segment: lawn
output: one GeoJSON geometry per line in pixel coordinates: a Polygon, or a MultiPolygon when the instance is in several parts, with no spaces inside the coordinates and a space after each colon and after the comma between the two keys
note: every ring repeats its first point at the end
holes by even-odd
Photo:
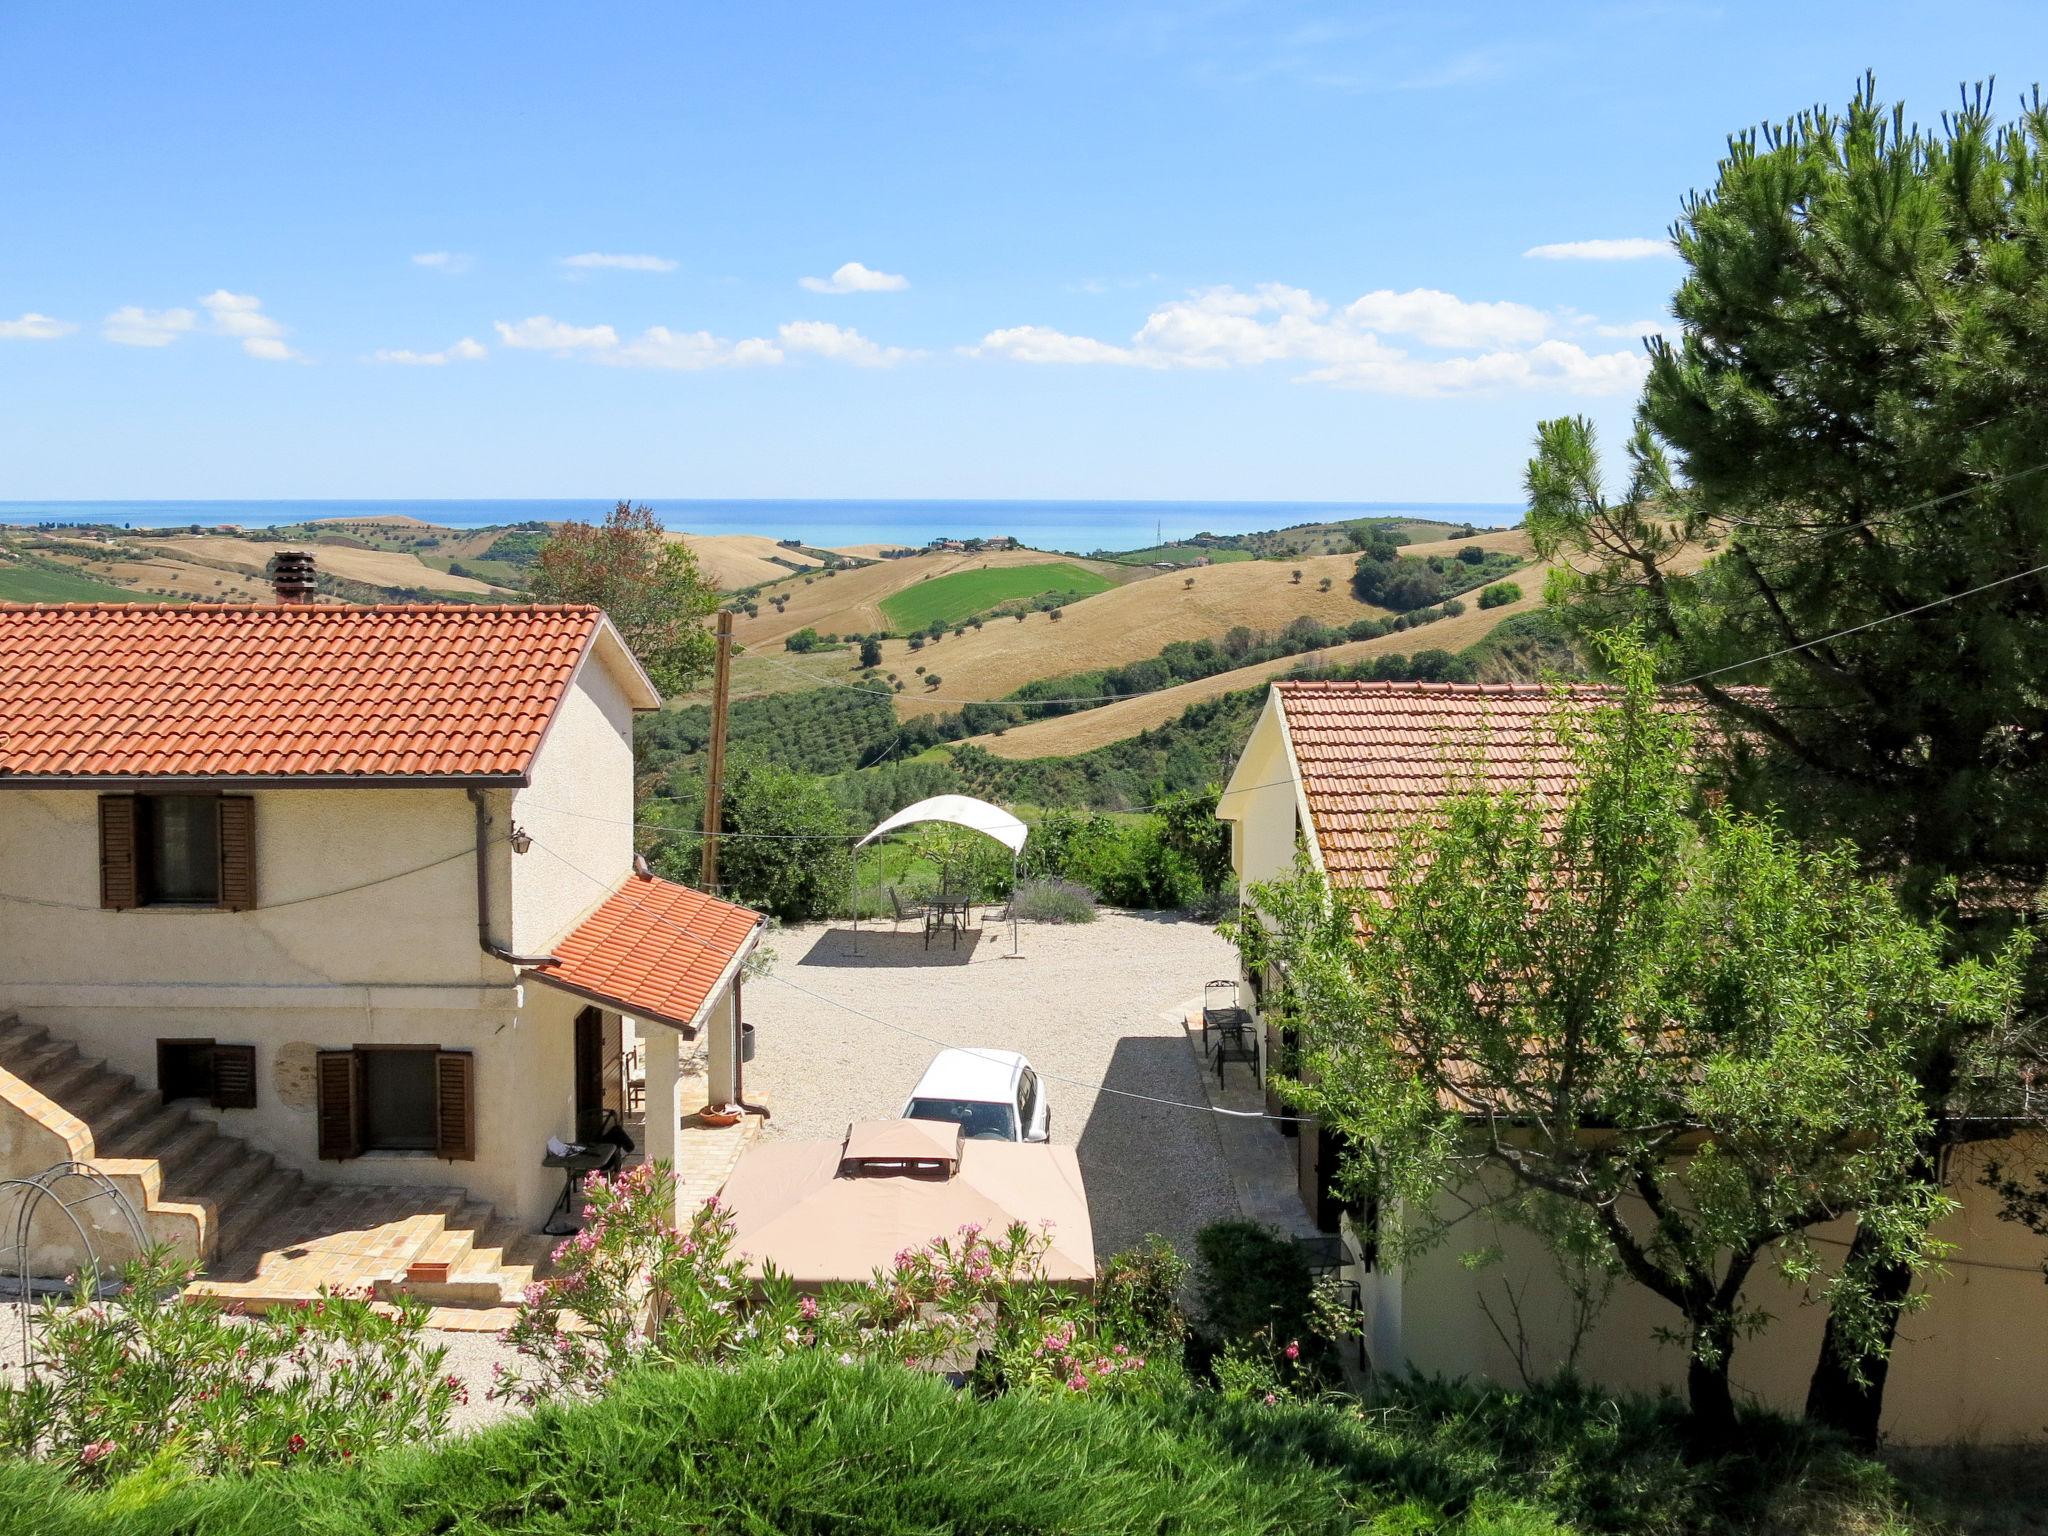
{"type": "Polygon", "coordinates": [[[135,602],[156,600],[129,589],[103,584],[81,576],[29,566],[0,566],[0,602],[135,602]]]}
{"type": "Polygon", "coordinates": [[[1255,558],[1250,551],[1236,548],[1207,548],[1189,545],[1164,545],[1138,550],[1122,552],[1102,557],[1133,565],[1150,565],[1162,562],[1188,566],[1200,565],[1205,559],[1211,564],[1226,564],[1255,558]]]}
{"type": "Polygon", "coordinates": [[[1008,602],[1056,593],[1080,598],[1111,589],[1115,582],[1066,561],[1040,564],[996,566],[958,572],[925,580],[881,600],[880,608],[894,630],[906,633],[924,629],[935,621],[952,625],[1008,602]]]}

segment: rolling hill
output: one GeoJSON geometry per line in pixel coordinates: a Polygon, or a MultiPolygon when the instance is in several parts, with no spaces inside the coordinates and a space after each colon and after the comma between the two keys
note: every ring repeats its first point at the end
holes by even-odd
{"type": "MultiPolygon", "coordinates": [[[[807,577],[793,575],[763,592],[758,615],[742,615],[735,623],[735,637],[747,647],[778,646],[789,635],[806,626],[824,633],[867,633],[891,627],[880,605],[884,600],[924,580],[971,570],[1050,563],[1062,558],[1031,550],[932,552],[807,577]],[[768,600],[777,596],[787,600],[780,612],[768,600]]],[[[1112,580],[1134,580],[1139,574],[1100,561],[1075,560],[1068,562],[1112,580]]]]}
{"type": "MultiPolygon", "coordinates": [[[[912,652],[904,640],[883,643],[883,668],[908,676],[919,663],[943,676],[940,699],[997,699],[1039,678],[1147,659],[1177,640],[1216,639],[1235,626],[1276,631],[1303,614],[1331,626],[1388,612],[1356,601],[1349,585],[1356,557],[1345,553],[1292,562],[1243,561],[1186,572],[1159,573],[1066,606],[1059,621],[1034,613],[1022,623],[1001,619],[912,652]],[[1296,567],[1304,573],[1299,585],[1291,579],[1296,567]],[[1318,590],[1323,579],[1332,581],[1328,593],[1318,590]]],[[[1505,529],[1469,539],[1411,546],[1402,553],[1426,556],[1473,546],[1527,556],[1531,552],[1526,533],[1505,529]]],[[[897,699],[903,717],[957,707],[911,690],[897,699]]]]}
{"type": "Polygon", "coordinates": [[[814,570],[825,563],[818,557],[782,546],[766,535],[670,533],[670,537],[684,544],[697,558],[702,569],[722,591],[730,592],[779,580],[792,574],[791,566],[814,570]]]}

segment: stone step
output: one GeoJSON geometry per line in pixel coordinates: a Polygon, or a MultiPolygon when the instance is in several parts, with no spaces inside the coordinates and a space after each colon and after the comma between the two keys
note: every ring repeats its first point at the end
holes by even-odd
{"type": "Polygon", "coordinates": [[[29,1049],[10,1070],[47,1096],[62,1102],[62,1095],[74,1086],[91,1080],[99,1071],[100,1063],[85,1057],[68,1041],[51,1040],[29,1049]]]}
{"type": "Polygon", "coordinates": [[[44,1026],[27,1024],[14,1014],[0,1018],[0,1065],[6,1065],[8,1070],[13,1071],[12,1063],[22,1054],[48,1038],[48,1030],[44,1026]]]}
{"type": "Polygon", "coordinates": [[[145,1128],[161,1120],[167,1125],[182,1123],[187,1117],[184,1111],[162,1104],[156,1095],[137,1091],[119,1100],[102,1114],[92,1120],[96,1148],[101,1154],[111,1156],[131,1156],[140,1154],[116,1151],[120,1147],[138,1144],[148,1136],[145,1128]]]}
{"type": "Polygon", "coordinates": [[[206,1199],[210,1188],[246,1151],[246,1146],[235,1139],[217,1136],[200,1143],[195,1154],[176,1163],[163,1163],[162,1182],[166,1196],[181,1201],[201,1201],[206,1199]]]}
{"type": "Polygon", "coordinates": [[[215,1258],[236,1252],[266,1219],[295,1199],[304,1185],[303,1177],[294,1170],[274,1168],[270,1174],[226,1214],[217,1231],[215,1258]]]}

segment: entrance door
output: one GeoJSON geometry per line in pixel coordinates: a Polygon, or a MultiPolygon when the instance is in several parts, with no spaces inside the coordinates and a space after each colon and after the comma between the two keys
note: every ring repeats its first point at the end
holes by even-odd
{"type": "Polygon", "coordinates": [[[606,1111],[622,1120],[625,1112],[622,1024],[619,1014],[593,1007],[585,1007],[575,1020],[575,1104],[578,1141],[588,1142],[599,1138],[606,1126],[606,1111]]]}

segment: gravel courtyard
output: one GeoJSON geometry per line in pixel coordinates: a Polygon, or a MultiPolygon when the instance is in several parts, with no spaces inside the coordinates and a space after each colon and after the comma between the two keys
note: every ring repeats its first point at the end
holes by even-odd
{"type": "Polygon", "coordinates": [[[856,957],[845,925],[804,925],[772,934],[773,971],[746,985],[746,1016],[757,1028],[757,1055],[745,1071],[748,1094],[764,1093],[774,1114],[766,1133],[786,1137],[838,1137],[852,1119],[893,1118],[941,1043],[1023,1051],[1047,1083],[1054,1141],[1075,1145],[1088,1191],[1098,1255],[1107,1255],[1156,1231],[1187,1253],[1199,1227],[1238,1214],[1212,1115],[1098,1091],[1094,1086],[1200,1104],[1203,1096],[1198,1067],[1175,1021],[1210,979],[1235,972],[1233,951],[1207,924],[1160,915],[1106,911],[1087,926],[1021,925],[1021,959],[1009,959],[1011,930],[990,918],[951,949],[949,934],[935,935],[928,951],[915,924],[897,933],[863,924],[856,957]]]}

